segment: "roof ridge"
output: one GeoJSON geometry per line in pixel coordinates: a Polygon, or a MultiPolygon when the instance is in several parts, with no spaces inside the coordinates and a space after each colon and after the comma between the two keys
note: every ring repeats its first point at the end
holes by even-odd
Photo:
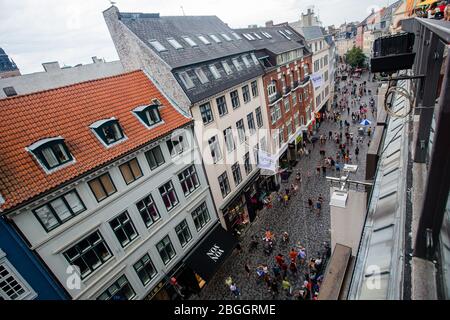
{"type": "Polygon", "coordinates": [[[129,75],[135,73],[142,72],[142,69],[138,69],[130,71],[129,71],[114,75],[95,79],[87,80],[75,83],[62,86],[54,88],[42,90],[34,92],[12,96],[10,97],[0,98],[0,102],[6,100],[10,100],[27,97],[36,95],[49,92],[58,90],[70,87],[75,87],[88,83],[92,83],[101,81],[106,80],[111,78],[115,78],[129,75]]]}

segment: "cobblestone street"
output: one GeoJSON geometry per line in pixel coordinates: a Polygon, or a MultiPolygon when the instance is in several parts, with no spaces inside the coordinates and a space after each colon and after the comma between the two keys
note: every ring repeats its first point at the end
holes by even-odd
{"type": "MultiPolygon", "coordinates": [[[[321,158],[319,151],[321,147],[318,141],[313,148],[310,144],[308,148],[312,150],[310,157],[304,156],[293,170],[288,182],[281,185],[280,191],[284,191],[295,179],[295,173],[298,168],[302,175],[302,183],[296,195],[291,198],[287,208],[274,200],[272,209],[264,209],[258,213],[258,217],[241,240],[242,252],[235,250],[199,294],[191,297],[193,299],[209,299],[213,300],[226,299],[234,299],[224,280],[230,275],[241,292],[240,299],[246,299],[265,300],[273,298],[263,281],[259,282],[256,273],[256,267],[261,264],[267,264],[272,275],[271,267],[276,263],[274,257],[279,253],[283,254],[287,261],[289,251],[295,244],[299,243],[305,247],[309,258],[317,257],[319,252],[323,252],[323,242],[330,242],[330,210],[329,206],[330,196],[330,184],[322,174],[316,175],[316,167],[321,158]],[[276,241],[271,256],[264,254],[262,239],[266,227],[276,234],[276,241]],[[320,193],[324,199],[321,215],[310,211],[306,202],[310,197],[315,202],[320,193]],[[252,234],[256,236],[260,241],[257,249],[250,253],[248,249],[252,234]],[[282,244],[281,235],[284,231],[288,232],[290,237],[289,244],[282,244]],[[243,266],[247,262],[250,266],[252,272],[248,278],[243,266]],[[308,171],[312,175],[308,178],[308,171]]],[[[365,158],[368,147],[369,138],[365,135],[363,143],[359,145],[360,153],[357,162],[354,155],[356,141],[350,147],[351,164],[359,164],[358,172],[350,175],[353,179],[365,180],[365,158]]],[[[288,270],[288,278],[294,290],[299,290],[303,283],[305,270],[301,268],[295,278],[288,270]]],[[[318,133],[328,136],[328,131],[340,132],[339,122],[334,122],[327,120],[322,123],[318,133]]],[[[351,112],[358,110],[358,105],[350,110],[350,116],[346,111],[341,113],[342,119],[351,122],[350,131],[357,138],[358,124],[352,124],[351,112]]],[[[335,158],[337,147],[336,142],[328,140],[325,145],[326,155],[335,158]]],[[[284,293],[281,289],[276,299],[293,299],[284,293]]],[[[376,100],[376,85],[368,82],[367,89],[371,89],[376,100]]],[[[376,125],[369,107],[367,117],[372,123],[372,128],[376,125]]],[[[362,76],[359,82],[369,79],[367,73],[362,76]]],[[[335,171],[328,169],[326,175],[336,175],[335,171]]],[[[368,103],[369,95],[364,95],[361,100],[368,103]]]]}

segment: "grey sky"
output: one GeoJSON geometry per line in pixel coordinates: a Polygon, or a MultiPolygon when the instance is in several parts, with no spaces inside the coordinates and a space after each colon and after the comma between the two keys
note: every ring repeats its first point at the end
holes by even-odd
{"type": "MultiPolygon", "coordinates": [[[[78,63],[90,63],[92,56],[102,57],[109,61],[118,59],[101,12],[110,6],[110,1],[104,0],[0,0],[0,45],[15,61],[23,73],[42,71],[41,62],[58,61],[63,65],[74,65],[78,63]]],[[[216,15],[232,27],[245,27],[251,24],[263,25],[265,21],[272,20],[276,23],[297,21],[300,14],[313,5],[325,27],[332,24],[339,25],[345,21],[360,21],[366,17],[372,8],[380,8],[395,1],[387,0],[114,0],[120,11],[129,12],[158,12],[162,15],[182,15],[181,5],[186,15],[216,15]]]]}

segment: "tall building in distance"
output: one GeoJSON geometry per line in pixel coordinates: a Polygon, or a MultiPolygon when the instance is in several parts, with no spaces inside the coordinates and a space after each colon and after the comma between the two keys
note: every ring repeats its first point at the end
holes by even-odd
{"type": "Polygon", "coordinates": [[[1,47],[0,49],[0,78],[6,78],[11,77],[18,76],[21,74],[19,69],[13,60],[9,58],[9,57],[6,53],[1,47]]]}

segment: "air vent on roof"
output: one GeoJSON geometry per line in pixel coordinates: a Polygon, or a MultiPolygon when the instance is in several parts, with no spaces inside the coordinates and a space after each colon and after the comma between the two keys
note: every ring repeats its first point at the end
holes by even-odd
{"type": "Polygon", "coordinates": [[[160,106],[161,104],[160,100],[156,98],[153,98],[152,100],[152,104],[160,106]]]}
{"type": "Polygon", "coordinates": [[[16,89],[15,91],[14,87],[4,87],[3,90],[5,94],[7,97],[16,96],[17,94],[16,89]]]}

